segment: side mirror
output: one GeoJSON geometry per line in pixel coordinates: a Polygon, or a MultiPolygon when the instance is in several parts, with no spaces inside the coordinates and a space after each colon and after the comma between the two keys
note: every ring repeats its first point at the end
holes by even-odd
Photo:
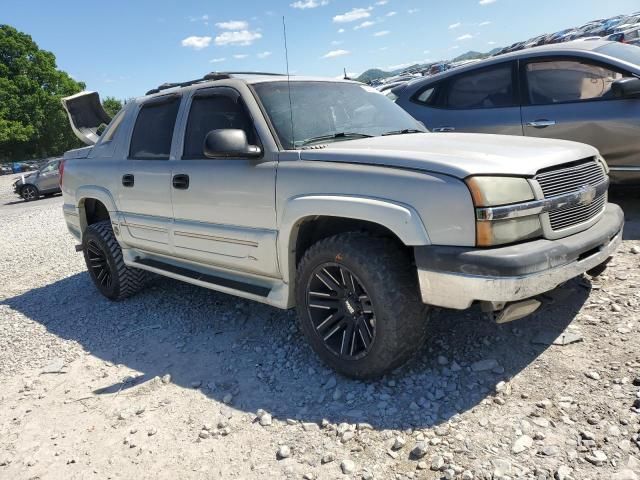
{"type": "Polygon", "coordinates": [[[205,138],[203,150],[204,155],[208,158],[254,158],[259,157],[262,153],[261,147],[249,144],[244,130],[238,129],[219,129],[210,131],[205,138]]]}
{"type": "Polygon", "coordinates": [[[611,87],[613,93],[615,97],[620,98],[624,98],[631,97],[640,96],[640,78],[630,77],[614,81],[611,87]]]}

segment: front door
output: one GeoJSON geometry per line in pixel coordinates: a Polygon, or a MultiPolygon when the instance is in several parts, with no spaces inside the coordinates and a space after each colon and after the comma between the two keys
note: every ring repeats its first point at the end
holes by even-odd
{"type": "Polygon", "coordinates": [[[127,160],[119,162],[118,206],[120,214],[122,240],[129,246],[143,250],[163,254],[169,254],[171,250],[170,241],[170,229],[173,215],[171,201],[171,167],[170,153],[175,124],[181,97],[174,95],[170,95],[163,97],[157,97],[147,102],[140,107],[132,134],[127,160]]]}
{"type": "Polygon", "coordinates": [[[252,120],[240,95],[236,90],[228,87],[216,87],[198,90],[190,100],[182,149],[172,171],[172,191],[174,222],[173,233],[174,255],[188,260],[233,270],[275,277],[279,275],[277,266],[276,253],[275,180],[277,159],[273,152],[264,152],[262,158],[206,158],[203,152],[204,138],[209,131],[220,129],[244,129],[250,144],[261,145],[252,120]]]}
{"type": "Polygon", "coordinates": [[[59,161],[54,161],[47,163],[40,171],[38,178],[38,188],[41,193],[44,193],[59,190],[59,161]]]}
{"type": "Polygon", "coordinates": [[[528,136],[569,140],[591,144],[599,150],[615,174],[616,169],[638,165],[640,146],[640,98],[620,99],[614,97],[611,91],[611,84],[616,80],[631,75],[614,67],[580,58],[567,57],[533,60],[523,65],[523,97],[522,116],[524,132],[528,136]]]}

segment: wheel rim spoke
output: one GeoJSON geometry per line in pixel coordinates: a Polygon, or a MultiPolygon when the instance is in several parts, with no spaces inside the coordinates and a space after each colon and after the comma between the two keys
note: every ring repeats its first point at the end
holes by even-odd
{"type": "Polygon", "coordinates": [[[333,263],[326,263],[316,267],[307,284],[307,311],[312,323],[313,327],[327,349],[335,355],[345,359],[358,359],[368,354],[375,340],[376,334],[374,305],[363,284],[353,272],[343,264],[333,263]]]}
{"type": "Polygon", "coordinates": [[[113,280],[108,262],[105,254],[101,248],[94,241],[90,241],[86,244],[87,252],[87,258],[89,266],[95,280],[95,283],[100,287],[111,288],[113,280]]]}

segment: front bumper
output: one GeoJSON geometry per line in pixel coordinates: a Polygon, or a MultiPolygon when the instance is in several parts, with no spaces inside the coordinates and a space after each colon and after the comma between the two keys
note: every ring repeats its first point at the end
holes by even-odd
{"type": "Polygon", "coordinates": [[[604,214],[598,222],[585,231],[557,240],[542,239],[511,246],[489,249],[437,246],[415,247],[415,255],[422,298],[424,303],[445,308],[466,309],[475,301],[502,303],[512,302],[532,297],[551,290],[570,279],[580,275],[604,262],[611,257],[621,242],[624,216],[620,207],[614,204],[607,204],[604,214]]]}

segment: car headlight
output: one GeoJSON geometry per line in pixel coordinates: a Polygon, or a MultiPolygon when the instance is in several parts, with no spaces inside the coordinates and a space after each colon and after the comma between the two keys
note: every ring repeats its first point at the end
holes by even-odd
{"type": "Polygon", "coordinates": [[[466,182],[471,193],[476,211],[476,245],[483,247],[494,246],[511,243],[537,237],[542,234],[542,228],[538,214],[523,217],[500,219],[487,218],[483,214],[486,208],[522,203],[534,200],[534,194],[528,181],[523,178],[478,176],[468,178],[466,182]]]}

